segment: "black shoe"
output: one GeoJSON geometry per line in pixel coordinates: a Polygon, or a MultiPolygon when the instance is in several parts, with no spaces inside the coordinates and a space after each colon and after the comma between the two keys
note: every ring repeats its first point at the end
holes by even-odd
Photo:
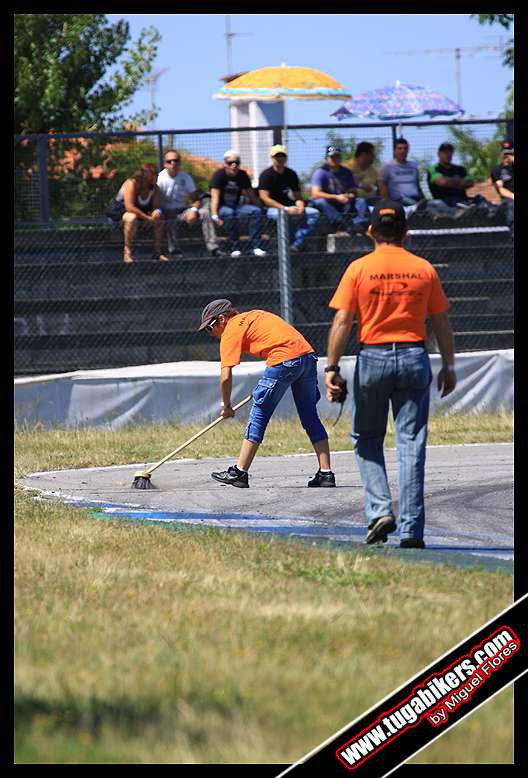
{"type": "Polygon", "coordinates": [[[366,538],[366,543],[369,544],[380,542],[386,543],[387,539],[387,535],[396,529],[396,523],[393,516],[383,516],[376,519],[374,523],[369,528],[366,538]]]}
{"type": "Polygon", "coordinates": [[[425,548],[425,544],[423,540],[412,538],[405,538],[400,540],[400,548],[410,548],[423,549],[425,548]]]}
{"type": "Polygon", "coordinates": [[[301,251],[301,247],[298,246],[294,244],[293,243],[290,247],[290,252],[293,253],[298,253],[301,251]]]}
{"type": "Polygon", "coordinates": [[[226,253],[218,248],[214,248],[216,249],[213,249],[209,252],[211,257],[223,257],[227,256],[226,253]]]}
{"type": "Polygon", "coordinates": [[[319,469],[313,478],[308,482],[307,487],[334,487],[336,486],[334,473],[332,471],[323,473],[319,469]]]}
{"type": "Polygon", "coordinates": [[[183,255],[183,251],[179,248],[177,247],[170,251],[169,250],[169,255],[171,258],[178,257],[182,257],[183,255]]]}
{"type": "Polygon", "coordinates": [[[211,473],[212,478],[222,483],[241,488],[249,488],[248,477],[248,473],[241,471],[235,466],[231,466],[225,471],[220,471],[211,473]]]}

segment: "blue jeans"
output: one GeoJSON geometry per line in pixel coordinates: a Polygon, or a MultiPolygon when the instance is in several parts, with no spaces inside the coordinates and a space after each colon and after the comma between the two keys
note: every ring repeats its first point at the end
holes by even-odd
{"type": "Polygon", "coordinates": [[[381,516],[393,515],[391,496],[385,466],[383,447],[390,400],[395,424],[398,469],[400,538],[423,539],[425,518],[424,495],[424,481],[430,386],[432,376],[428,354],[422,346],[385,350],[364,346],[358,355],[354,377],[354,404],[352,438],[354,442],[356,459],[365,492],[365,510],[369,528],[381,516]]]}
{"type": "Polygon", "coordinates": [[[408,196],[405,196],[395,199],[402,204],[406,217],[408,217],[417,210],[417,205],[423,200],[420,196],[413,197],[408,196]]]}
{"type": "Polygon", "coordinates": [[[369,210],[365,198],[356,198],[345,205],[342,211],[337,208],[329,201],[323,198],[320,198],[312,201],[314,206],[320,210],[333,225],[342,225],[345,215],[351,214],[353,224],[359,226],[369,222],[369,210]]]}
{"type": "Polygon", "coordinates": [[[316,406],[320,396],[317,379],[317,356],[312,352],[310,353],[266,368],[262,377],[252,392],[253,400],[244,437],[248,440],[261,443],[268,423],[276,407],[290,386],[301,423],[313,445],[328,437],[318,415],[316,406]]]}
{"type": "Polygon", "coordinates": [[[230,240],[231,246],[231,250],[241,250],[238,228],[238,218],[248,218],[249,236],[249,249],[261,248],[261,232],[263,220],[263,215],[261,209],[256,206],[248,204],[244,204],[233,208],[223,205],[219,208],[218,213],[220,217],[224,222],[225,229],[230,240]]]}
{"type": "MultiPolygon", "coordinates": [[[[313,233],[317,225],[320,215],[318,210],[309,206],[305,206],[304,215],[303,220],[300,227],[294,232],[292,224],[290,222],[290,239],[297,248],[301,247],[306,239],[308,237],[313,233]]],[[[267,218],[277,222],[279,209],[275,208],[267,208],[267,218]]]]}

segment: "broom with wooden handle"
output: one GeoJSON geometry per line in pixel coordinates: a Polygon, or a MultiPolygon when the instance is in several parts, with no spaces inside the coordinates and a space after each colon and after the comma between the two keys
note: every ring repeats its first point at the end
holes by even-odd
{"type": "MultiPolygon", "coordinates": [[[[151,481],[151,474],[159,467],[167,461],[222,421],[224,417],[220,416],[173,451],[171,452],[160,461],[149,468],[136,472],[132,487],[138,489],[150,489],[154,487],[151,481]]],[[[249,395],[233,407],[233,411],[236,411],[252,399],[252,395],[249,395]]]]}

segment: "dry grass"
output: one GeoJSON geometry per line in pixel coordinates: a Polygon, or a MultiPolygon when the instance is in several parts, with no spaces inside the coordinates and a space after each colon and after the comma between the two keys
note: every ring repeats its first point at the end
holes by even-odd
{"type": "MultiPolygon", "coordinates": [[[[512,601],[512,578],[504,573],[419,563],[411,567],[396,559],[381,558],[369,550],[344,551],[287,540],[206,529],[175,529],[146,524],[95,520],[88,512],[59,504],[36,500],[16,489],[16,761],[24,763],[290,763],[316,746],[512,601]]],[[[144,460],[150,445],[149,457],[166,453],[192,431],[161,427],[119,431],[26,431],[17,435],[18,472],[144,460]]],[[[420,762],[508,763],[512,758],[512,697],[508,689],[418,756],[420,762]]],[[[228,432],[211,438],[200,454],[216,455],[239,448],[240,425],[234,423],[228,432]]],[[[300,444],[290,427],[279,424],[268,440],[267,453],[278,453],[279,442],[293,452],[300,444]]],[[[508,439],[510,419],[502,420],[503,436],[508,439]]],[[[489,426],[496,432],[502,426],[496,421],[489,426]]]]}
{"type": "MultiPolygon", "coordinates": [[[[101,428],[45,429],[39,426],[18,430],[16,434],[16,472],[17,478],[32,471],[120,464],[159,460],[198,431],[205,425],[174,425],[168,424],[132,426],[116,430],[101,428]]],[[[430,417],[428,445],[463,443],[504,442],[513,440],[513,414],[504,412],[495,414],[466,414],[430,417]]],[[[189,457],[211,456],[218,457],[238,453],[245,425],[241,420],[233,419],[219,425],[182,452],[182,456],[189,457]]],[[[259,450],[259,456],[287,454],[312,451],[309,441],[297,421],[272,420],[263,444],[259,450]]],[[[332,427],[333,419],[325,420],[332,451],[351,449],[350,429],[352,421],[345,414],[336,427],[332,427]]],[[[386,446],[394,447],[393,423],[389,422],[386,446]]]]}

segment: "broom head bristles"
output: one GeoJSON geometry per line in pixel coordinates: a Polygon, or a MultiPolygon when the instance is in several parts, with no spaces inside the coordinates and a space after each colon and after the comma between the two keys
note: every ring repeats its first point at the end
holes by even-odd
{"type": "Polygon", "coordinates": [[[140,489],[150,489],[154,488],[154,487],[151,481],[151,475],[146,471],[138,471],[135,475],[132,485],[133,488],[140,489]]]}

